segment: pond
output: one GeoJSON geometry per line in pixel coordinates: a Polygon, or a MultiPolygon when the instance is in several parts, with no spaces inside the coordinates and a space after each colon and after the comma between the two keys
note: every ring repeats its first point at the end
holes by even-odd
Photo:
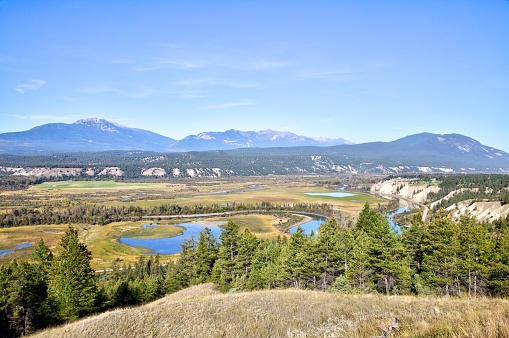
{"type": "MultiPolygon", "coordinates": [[[[314,216],[313,215],[312,220],[300,225],[300,227],[304,230],[304,234],[308,235],[307,236],[311,235],[312,232],[317,232],[322,223],[326,221],[326,217],[314,216]]],[[[298,227],[299,226],[295,226],[291,228],[290,228],[289,232],[292,234],[296,232],[298,227]]]]}
{"type": "Polygon", "coordinates": [[[31,245],[31,243],[24,243],[22,244],[16,245],[15,249],[0,250],[0,257],[4,255],[10,254],[11,253],[15,250],[19,250],[24,248],[32,246],[31,245]]]}
{"type": "MultiPolygon", "coordinates": [[[[186,240],[193,238],[197,241],[199,239],[199,235],[206,227],[210,229],[213,235],[217,238],[219,238],[221,231],[220,225],[224,224],[226,222],[202,222],[198,223],[181,223],[177,225],[184,229],[183,234],[178,236],[162,238],[144,239],[140,238],[120,237],[119,242],[130,246],[147,248],[151,250],[153,254],[175,254],[181,252],[181,244],[186,240]]],[[[305,223],[300,225],[304,230],[304,233],[309,236],[312,231],[316,231],[326,219],[325,217],[313,216],[311,221],[305,223]]],[[[148,224],[144,224],[143,227],[156,226],[158,223],[150,223],[148,224]]],[[[296,233],[297,225],[289,230],[290,233],[296,233]]]]}
{"type": "MultiPolygon", "coordinates": [[[[219,224],[223,224],[223,222],[202,222],[200,223],[183,223],[177,224],[184,230],[182,235],[171,237],[162,238],[146,239],[123,237],[119,238],[120,243],[136,247],[144,247],[152,250],[154,254],[174,254],[181,251],[181,244],[186,240],[193,238],[198,241],[200,232],[204,230],[205,227],[209,228],[215,237],[218,239],[221,231],[219,224]]],[[[143,227],[152,226],[157,226],[156,222],[149,224],[144,224],[143,227]]]]}
{"type": "Polygon", "coordinates": [[[343,192],[326,192],[324,193],[305,193],[306,195],[313,196],[319,196],[332,197],[339,198],[346,197],[357,196],[358,194],[343,192]]]}

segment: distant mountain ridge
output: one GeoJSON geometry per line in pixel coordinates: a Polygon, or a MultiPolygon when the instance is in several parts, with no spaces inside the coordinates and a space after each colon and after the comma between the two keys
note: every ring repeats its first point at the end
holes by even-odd
{"type": "Polygon", "coordinates": [[[220,150],[257,147],[327,146],[353,143],[342,138],[334,139],[315,139],[290,133],[270,130],[244,132],[232,129],[224,132],[204,132],[197,135],[190,135],[180,141],[145,130],[127,127],[102,119],[94,118],[80,119],[73,124],[55,123],[42,125],[26,131],[0,134],[0,154],[29,155],[74,152],[94,152],[114,150],[130,150],[162,152],[174,152],[220,150]]]}
{"type": "Polygon", "coordinates": [[[130,128],[101,119],[93,118],[79,120],[72,124],[58,123],[47,124],[33,128],[27,131],[7,133],[0,134],[0,153],[26,155],[60,153],[71,152],[87,152],[117,150],[141,150],[164,151],[174,144],[176,140],[145,130],[130,128]]]}
{"type": "Polygon", "coordinates": [[[355,144],[342,139],[330,140],[319,140],[286,132],[267,130],[257,132],[249,131],[228,130],[224,132],[206,132],[189,136],[179,141],[144,130],[125,127],[105,120],[89,118],[70,124],[57,123],[40,126],[24,132],[0,134],[0,170],[15,173],[21,165],[27,173],[32,172],[29,168],[62,166],[66,168],[79,167],[79,175],[88,168],[96,168],[89,172],[134,177],[150,175],[179,177],[264,175],[275,174],[393,173],[429,172],[480,172],[509,173],[509,153],[484,145],[469,137],[458,134],[442,134],[422,133],[408,136],[389,142],[375,142],[355,144]]]}
{"type": "Polygon", "coordinates": [[[258,148],[281,147],[308,146],[326,146],[348,144],[354,143],[341,138],[335,139],[327,139],[323,138],[319,139],[302,136],[289,132],[274,131],[269,129],[256,132],[254,131],[240,131],[231,129],[224,132],[204,132],[197,135],[190,135],[179,141],[171,147],[172,150],[183,151],[195,150],[199,151],[214,150],[224,150],[242,148],[258,148]]]}

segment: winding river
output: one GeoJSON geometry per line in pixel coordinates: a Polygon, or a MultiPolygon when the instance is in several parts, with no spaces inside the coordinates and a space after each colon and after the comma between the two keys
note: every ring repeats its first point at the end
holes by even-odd
{"type": "Polygon", "coordinates": [[[398,209],[388,213],[387,216],[387,218],[392,228],[392,229],[397,230],[395,231],[399,234],[403,233],[400,225],[394,222],[393,217],[394,215],[410,211],[410,209],[406,208],[400,208],[398,209]]]}
{"type": "MultiPolygon", "coordinates": [[[[181,235],[171,237],[148,239],[139,238],[121,237],[119,240],[120,243],[135,247],[141,247],[150,249],[152,254],[175,254],[181,251],[181,244],[186,240],[194,239],[198,240],[200,232],[204,230],[206,227],[210,229],[213,235],[217,238],[219,238],[221,231],[220,225],[225,223],[223,222],[201,222],[199,223],[181,223],[176,226],[182,227],[184,231],[181,235]]],[[[317,230],[326,219],[325,217],[313,216],[311,220],[300,225],[304,230],[304,234],[308,235],[317,230]]],[[[155,223],[143,224],[143,227],[154,226],[159,226],[155,223]]],[[[297,229],[298,226],[295,226],[290,229],[290,233],[294,233],[297,229]]]]}
{"type": "MultiPolygon", "coordinates": [[[[200,232],[207,227],[211,230],[213,235],[217,238],[219,238],[221,231],[220,225],[225,224],[222,222],[202,222],[198,223],[190,222],[185,222],[177,225],[183,228],[183,234],[173,237],[149,239],[137,238],[121,237],[118,242],[131,246],[148,248],[155,254],[174,254],[181,251],[181,244],[186,240],[194,239],[198,240],[200,232]]],[[[325,217],[309,215],[313,219],[302,224],[290,228],[289,233],[294,234],[299,226],[304,230],[304,234],[309,236],[312,232],[316,232],[326,219],[325,217]]],[[[305,193],[311,196],[324,196],[337,198],[350,197],[358,194],[344,192],[326,192],[324,193],[305,193]]],[[[401,234],[401,227],[392,220],[392,216],[409,210],[405,208],[401,208],[387,214],[387,218],[392,228],[401,234]]],[[[158,226],[157,223],[149,223],[143,225],[143,227],[154,226],[158,226]]]]}
{"type": "Polygon", "coordinates": [[[293,227],[289,229],[290,234],[292,234],[296,232],[299,226],[304,230],[304,234],[308,236],[311,235],[312,232],[316,232],[322,224],[322,223],[326,221],[326,217],[316,216],[312,216],[312,220],[309,221],[305,223],[293,227]]]}

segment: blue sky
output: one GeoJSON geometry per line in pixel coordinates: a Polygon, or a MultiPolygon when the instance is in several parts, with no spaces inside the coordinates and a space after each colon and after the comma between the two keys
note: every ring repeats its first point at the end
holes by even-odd
{"type": "Polygon", "coordinates": [[[0,132],[22,131],[41,124],[58,122],[71,123],[78,119],[95,116],[131,127],[146,129],[177,139],[204,131],[282,129],[312,137],[344,138],[355,142],[388,141],[419,132],[458,133],[475,138],[484,144],[509,152],[509,1],[231,1],[50,1],[0,0],[0,132]]]}

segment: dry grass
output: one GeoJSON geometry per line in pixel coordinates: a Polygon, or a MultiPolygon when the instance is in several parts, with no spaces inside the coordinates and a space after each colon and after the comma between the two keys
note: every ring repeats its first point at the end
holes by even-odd
{"type": "Polygon", "coordinates": [[[209,283],[187,289],[142,307],[117,310],[95,316],[61,327],[42,332],[35,337],[263,337],[369,337],[380,336],[396,316],[400,321],[400,327],[389,336],[391,337],[509,337],[509,301],[498,299],[466,299],[420,298],[407,296],[345,295],[291,289],[230,294],[218,294],[209,283]]]}

